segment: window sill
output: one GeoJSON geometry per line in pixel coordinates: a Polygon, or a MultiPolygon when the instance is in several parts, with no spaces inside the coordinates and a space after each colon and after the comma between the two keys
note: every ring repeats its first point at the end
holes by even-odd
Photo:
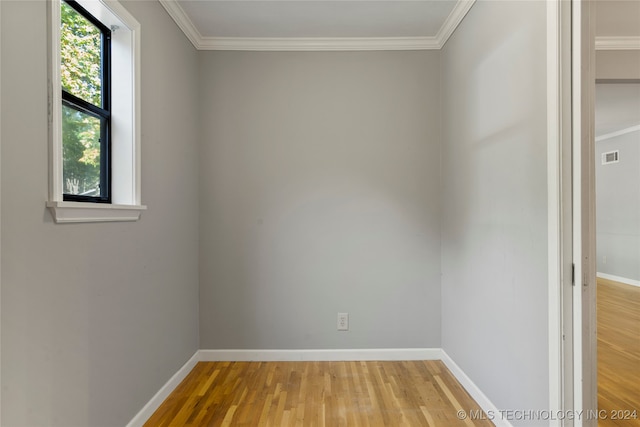
{"type": "Polygon", "coordinates": [[[148,208],[143,205],[121,205],[73,202],[65,202],[53,201],[46,204],[50,211],[56,223],[80,223],[103,222],[125,222],[136,221],[140,219],[141,212],[148,208]]]}

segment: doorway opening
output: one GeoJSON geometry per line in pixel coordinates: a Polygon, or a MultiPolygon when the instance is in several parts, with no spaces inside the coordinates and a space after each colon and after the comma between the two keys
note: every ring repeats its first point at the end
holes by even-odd
{"type": "MultiPolygon", "coordinates": [[[[602,413],[620,415],[621,420],[638,420],[640,410],[640,184],[640,98],[640,82],[607,80],[596,83],[595,98],[595,157],[596,251],[597,290],[596,294],[597,340],[597,374],[598,408],[602,413]]],[[[603,416],[598,423],[599,427],[615,426],[618,421],[603,416]]]]}

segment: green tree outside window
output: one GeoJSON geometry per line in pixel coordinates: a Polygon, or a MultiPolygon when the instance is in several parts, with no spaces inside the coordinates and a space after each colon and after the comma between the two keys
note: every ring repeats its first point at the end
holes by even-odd
{"type": "MultiPolygon", "coordinates": [[[[63,90],[99,107],[103,105],[102,99],[101,62],[102,35],[99,29],[66,3],[61,2],[61,82],[63,90]]],[[[63,105],[62,112],[63,168],[63,193],[80,195],[97,196],[100,192],[100,134],[101,120],[91,115],[63,105]]]]}

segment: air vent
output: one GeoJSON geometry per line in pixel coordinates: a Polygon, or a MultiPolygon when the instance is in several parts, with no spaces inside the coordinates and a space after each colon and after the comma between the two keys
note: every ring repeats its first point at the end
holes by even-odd
{"type": "Polygon", "coordinates": [[[602,153],[602,165],[605,165],[619,162],[619,150],[614,150],[616,151],[613,151],[602,153]]]}

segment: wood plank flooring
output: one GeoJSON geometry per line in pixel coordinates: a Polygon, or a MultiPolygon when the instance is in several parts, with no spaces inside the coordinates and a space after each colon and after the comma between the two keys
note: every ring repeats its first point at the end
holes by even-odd
{"type": "Polygon", "coordinates": [[[146,423],[144,427],[203,426],[409,426],[452,427],[494,426],[486,419],[459,419],[456,411],[480,411],[479,407],[440,361],[367,362],[200,362],[146,423]]]}
{"type": "Polygon", "coordinates": [[[625,427],[640,426],[640,419],[611,420],[612,411],[637,411],[637,417],[640,418],[640,288],[612,281],[599,278],[597,295],[598,381],[598,405],[600,410],[605,410],[608,416],[606,420],[600,419],[598,425],[602,427],[624,426],[625,427]]]}

